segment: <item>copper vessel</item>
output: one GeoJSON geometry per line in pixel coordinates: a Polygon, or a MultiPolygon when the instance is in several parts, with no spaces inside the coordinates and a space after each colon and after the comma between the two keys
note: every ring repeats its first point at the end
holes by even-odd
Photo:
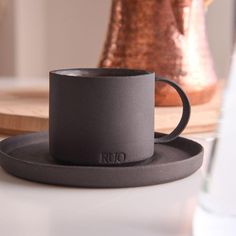
{"type": "MultiPolygon", "coordinates": [[[[109,28],[104,48],[99,65],[101,67],[136,68],[155,71],[157,75],[171,79],[177,82],[185,91],[188,95],[192,104],[201,104],[209,101],[215,90],[217,79],[215,74],[206,36],[205,31],[205,9],[203,0],[113,0],[109,28]]],[[[163,84],[159,83],[156,87],[156,105],[171,106],[180,105],[180,101],[176,93],[169,87],[163,84]]]]}

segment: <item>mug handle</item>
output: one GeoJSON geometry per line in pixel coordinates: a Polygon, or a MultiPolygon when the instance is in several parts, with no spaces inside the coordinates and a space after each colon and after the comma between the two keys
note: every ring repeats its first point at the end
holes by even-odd
{"type": "Polygon", "coordinates": [[[188,123],[190,117],[191,109],[190,103],[188,98],[184,91],[181,88],[181,87],[174,82],[163,78],[159,78],[155,77],[155,81],[159,82],[163,82],[166,83],[175,89],[179,95],[181,99],[183,106],[182,116],[177,126],[171,133],[157,138],[155,133],[155,143],[166,143],[172,141],[178,137],[185,128],[188,123]]]}

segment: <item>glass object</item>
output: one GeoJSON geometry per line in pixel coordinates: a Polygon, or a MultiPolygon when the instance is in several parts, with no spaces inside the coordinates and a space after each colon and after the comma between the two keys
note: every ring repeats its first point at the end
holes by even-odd
{"type": "Polygon", "coordinates": [[[235,140],[236,130],[236,56],[236,52],[235,50],[232,61],[230,76],[225,93],[222,109],[222,113],[217,137],[214,144],[208,169],[199,199],[198,206],[195,213],[193,224],[193,236],[235,236],[236,234],[236,156],[235,152],[236,144],[235,140]]]}

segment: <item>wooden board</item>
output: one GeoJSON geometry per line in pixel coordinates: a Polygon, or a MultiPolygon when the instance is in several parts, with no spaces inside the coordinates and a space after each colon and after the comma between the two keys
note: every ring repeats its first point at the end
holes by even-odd
{"type": "Polygon", "coordinates": [[[0,133],[9,134],[15,134],[31,132],[35,131],[46,130],[48,126],[48,81],[46,80],[34,81],[0,80],[0,133]]]}
{"type": "MultiPolygon", "coordinates": [[[[35,131],[48,130],[48,83],[46,80],[38,82],[30,82],[30,81],[22,83],[10,81],[11,82],[5,81],[0,81],[0,133],[8,134],[12,135],[13,134],[25,133],[35,131]]],[[[188,126],[184,133],[210,132],[215,130],[218,120],[221,102],[222,87],[224,86],[220,85],[214,97],[211,102],[206,104],[192,107],[192,115],[188,126]]],[[[182,111],[182,107],[157,107],[155,110],[155,130],[162,132],[170,132],[177,124],[182,111]]]]}

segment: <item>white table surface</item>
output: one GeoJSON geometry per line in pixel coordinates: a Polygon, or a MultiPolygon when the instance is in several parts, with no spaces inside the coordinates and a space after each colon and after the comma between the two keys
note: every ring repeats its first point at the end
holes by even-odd
{"type": "MultiPolygon", "coordinates": [[[[0,167],[0,236],[73,236],[84,235],[108,236],[120,235],[149,236],[153,235],[157,236],[187,236],[191,235],[192,227],[192,219],[204,171],[204,166],[200,170],[187,178],[167,184],[145,187],[117,189],[92,189],[74,188],[53,186],[35,183],[19,179],[8,174],[0,167]]],[[[205,161],[207,161],[211,144],[211,140],[208,135],[198,135],[193,136],[196,140],[203,144],[206,150],[205,161]]]]}

